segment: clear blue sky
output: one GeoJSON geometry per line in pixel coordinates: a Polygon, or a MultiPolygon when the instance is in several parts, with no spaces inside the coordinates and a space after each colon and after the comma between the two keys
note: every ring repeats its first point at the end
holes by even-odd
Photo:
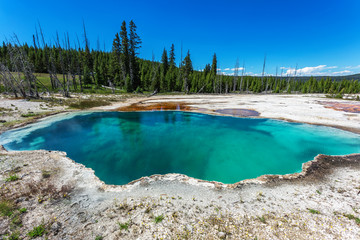
{"type": "Polygon", "coordinates": [[[85,1],[65,0],[61,1],[27,0],[0,0],[0,41],[16,33],[21,41],[32,42],[32,35],[35,31],[35,25],[40,21],[48,41],[53,40],[57,30],[61,34],[68,31],[74,41],[77,33],[82,38],[82,23],[84,19],[92,47],[96,49],[98,37],[102,47],[106,44],[106,49],[110,49],[115,33],[120,31],[121,22],[133,19],[138,27],[138,33],[143,41],[140,56],[150,60],[153,52],[158,61],[165,46],[168,50],[171,44],[175,44],[177,62],[180,57],[180,47],[182,41],[184,53],[189,49],[195,70],[202,68],[210,62],[215,51],[222,71],[230,75],[238,57],[241,65],[245,60],[246,72],[250,74],[260,74],[265,53],[267,57],[266,73],[275,74],[276,67],[283,68],[284,73],[293,73],[296,64],[302,75],[338,74],[350,74],[360,72],[360,0],[325,1],[321,0],[272,0],[205,1],[197,0],[174,1],[170,0],[156,1],[143,0],[131,1],[85,1]]]}

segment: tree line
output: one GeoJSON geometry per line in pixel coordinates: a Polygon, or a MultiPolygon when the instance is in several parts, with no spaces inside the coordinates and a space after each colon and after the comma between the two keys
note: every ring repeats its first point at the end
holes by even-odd
{"type": "Polygon", "coordinates": [[[49,92],[60,91],[65,97],[69,97],[71,91],[82,92],[86,89],[93,88],[97,89],[108,88],[112,90],[119,89],[128,92],[141,92],[146,91],[155,93],[162,92],[209,93],[223,94],[228,93],[323,93],[339,95],[360,92],[360,82],[356,80],[344,79],[339,82],[328,77],[319,81],[312,77],[306,80],[297,79],[296,76],[268,76],[264,74],[265,62],[264,60],[263,73],[261,77],[245,75],[244,68],[239,68],[238,60],[235,66],[235,70],[232,76],[219,73],[216,53],[213,56],[211,64],[206,64],[203,70],[194,70],[189,49],[183,60],[181,56],[178,66],[176,63],[175,46],[171,45],[168,50],[164,49],[161,56],[161,61],[155,61],[155,57],[149,60],[139,58],[139,51],[142,42],[137,32],[137,27],[132,20],[128,24],[123,20],[119,33],[114,34],[111,51],[90,48],[84,23],[84,38],[81,45],[79,39],[72,44],[67,32],[61,38],[58,33],[53,43],[46,42],[41,27],[36,32],[33,36],[33,41],[31,45],[27,43],[21,44],[15,35],[10,41],[4,42],[0,48],[0,78],[2,91],[11,92],[16,96],[29,97],[39,97],[39,89],[49,92]],[[47,73],[50,81],[50,87],[39,80],[35,73],[47,73]],[[238,70],[242,70],[241,75],[238,70]]]}

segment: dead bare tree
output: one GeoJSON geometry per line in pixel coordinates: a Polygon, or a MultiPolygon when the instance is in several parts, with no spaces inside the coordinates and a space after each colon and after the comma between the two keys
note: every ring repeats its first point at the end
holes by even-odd
{"type": "Polygon", "coordinates": [[[9,66],[6,66],[5,63],[0,63],[0,73],[1,77],[6,89],[12,90],[16,98],[20,94],[24,98],[32,97],[33,98],[39,98],[38,88],[37,84],[39,84],[38,80],[34,74],[34,68],[30,61],[19,40],[15,34],[12,39],[12,43],[6,43],[13,72],[10,71],[9,66]]]}
{"type": "MultiPolygon", "coordinates": [[[[38,23],[41,37],[42,43],[42,45],[44,49],[45,59],[47,70],[49,74],[52,87],[53,90],[55,90],[60,86],[62,85],[60,81],[57,76],[56,61],[56,57],[50,47],[48,47],[51,46],[51,42],[49,46],[46,44],[45,39],[40,23],[38,23]]],[[[37,39],[39,39],[38,32],[36,32],[37,36],[37,39]]],[[[64,90],[63,95],[66,95],[65,91],[64,90]]],[[[37,44],[40,46],[40,43],[37,44]]]]}
{"type": "MultiPolygon", "coordinates": [[[[69,35],[67,31],[66,38],[66,42],[68,53],[68,66],[69,74],[71,75],[72,79],[72,84],[75,91],[77,90],[76,76],[75,61],[77,60],[76,57],[76,56],[72,48],[71,48],[69,35]]],[[[75,48],[76,50],[76,47],[75,48]]]]}
{"type": "Polygon", "coordinates": [[[228,91],[229,85],[227,80],[226,82],[225,80],[225,92],[227,95],[228,91]]]}
{"type": "Polygon", "coordinates": [[[12,73],[6,65],[2,63],[0,63],[0,74],[4,87],[9,91],[13,92],[14,96],[18,98],[18,94],[25,98],[26,97],[26,93],[27,92],[23,91],[24,87],[22,84],[23,84],[23,81],[16,78],[16,75],[13,75],[12,73]]]}
{"type": "Polygon", "coordinates": [[[276,93],[277,86],[278,76],[278,67],[277,65],[276,70],[275,80],[275,84],[274,89],[276,93]]]}
{"type": "Polygon", "coordinates": [[[262,69],[261,83],[261,90],[263,87],[263,80],[265,71],[266,61],[266,54],[264,57],[263,70],[262,69]]]}
{"type": "Polygon", "coordinates": [[[77,75],[78,75],[80,87],[80,91],[83,92],[82,76],[81,71],[81,53],[82,51],[79,39],[77,35],[76,34],[78,46],[78,52],[79,54],[75,53],[77,54],[77,58],[78,58],[76,62],[77,75]]]}
{"type": "Polygon", "coordinates": [[[45,58],[45,62],[50,78],[52,89],[53,90],[55,90],[57,87],[57,82],[54,76],[53,76],[51,63],[50,60],[51,49],[48,46],[45,41],[44,35],[40,23],[38,22],[39,29],[41,38],[41,41],[42,45],[40,44],[39,37],[39,33],[36,27],[36,37],[38,44],[39,48],[41,46],[43,47],[44,51],[45,58]]]}
{"type": "MultiPolygon", "coordinates": [[[[283,77],[283,68],[281,68],[280,80],[279,81],[281,84],[281,81],[283,77]]],[[[279,92],[280,91],[282,86],[280,84],[279,88],[279,92]]]]}
{"type": "Polygon", "coordinates": [[[288,92],[290,85],[290,80],[291,76],[290,71],[287,75],[287,85],[286,92],[288,92]]]}
{"type": "Polygon", "coordinates": [[[219,78],[219,94],[223,93],[222,92],[222,81],[223,77],[221,72],[220,71],[219,78]]]}
{"type": "MultiPolygon", "coordinates": [[[[293,81],[295,85],[297,74],[298,64],[296,64],[295,72],[293,80],[293,81]]],[[[293,88],[291,88],[291,91],[293,91],[293,88]]]]}
{"type": "Polygon", "coordinates": [[[241,78],[240,85],[240,89],[239,87],[241,93],[242,91],[243,80],[245,67],[245,62],[244,60],[243,64],[241,78]]]}
{"type": "MultiPolygon", "coordinates": [[[[289,92],[290,90],[290,94],[292,90],[291,87],[291,81],[290,83],[291,79],[291,70],[288,75],[288,79],[286,92],[289,92]]],[[[294,74],[294,77],[296,77],[297,68],[297,64],[296,66],[294,74]]]]}
{"type": "MultiPolygon", "coordinates": [[[[233,85],[233,92],[237,91],[236,90],[236,88],[238,80],[239,63],[239,59],[237,58],[234,70],[234,74],[233,85]]],[[[241,85],[240,88],[241,90],[241,85]]]]}
{"type": "Polygon", "coordinates": [[[55,43],[58,50],[59,50],[60,62],[61,71],[63,76],[63,82],[61,83],[61,87],[63,92],[63,96],[66,97],[70,97],[68,86],[67,69],[66,71],[65,59],[63,58],[67,57],[64,55],[66,54],[64,50],[62,48],[60,44],[60,42],[59,37],[57,32],[57,34],[56,43],[55,43]]]}
{"type": "Polygon", "coordinates": [[[160,67],[160,64],[155,61],[155,56],[153,52],[152,55],[152,73],[151,84],[153,87],[154,92],[149,96],[152,96],[158,93],[159,89],[158,89],[160,84],[159,83],[157,78],[157,74],[160,67]]]}

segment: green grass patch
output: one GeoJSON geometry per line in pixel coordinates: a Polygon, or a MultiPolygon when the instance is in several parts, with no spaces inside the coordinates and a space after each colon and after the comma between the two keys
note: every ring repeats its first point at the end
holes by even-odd
{"type": "Polygon", "coordinates": [[[315,214],[320,214],[320,211],[312,209],[308,209],[310,213],[315,214]]]}
{"type": "Polygon", "coordinates": [[[23,208],[19,209],[20,214],[21,213],[23,213],[27,212],[27,208],[23,208]]]}
{"type": "Polygon", "coordinates": [[[20,238],[20,233],[19,232],[15,232],[11,234],[7,239],[8,240],[19,240],[20,238]]]}
{"type": "Polygon", "coordinates": [[[8,108],[0,107],[0,112],[5,112],[12,111],[12,109],[8,108]]]}
{"type": "Polygon", "coordinates": [[[165,217],[162,215],[158,215],[160,216],[156,216],[154,219],[154,221],[156,224],[162,222],[163,221],[165,217]]]}
{"type": "Polygon", "coordinates": [[[42,236],[45,234],[46,234],[46,230],[44,225],[42,224],[38,226],[33,228],[33,230],[28,233],[28,235],[30,238],[31,239],[42,236]]]}
{"type": "Polygon", "coordinates": [[[22,123],[24,121],[18,120],[12,120],[14,121],[9,121],[2,123],[4,125],[2,126],[9,127],[22,123]]]}
{"type": "Polygon", "coordinates": [[[127,231],[129,227],[129,222],[122,223],[118,222],[120,229],[121,230],[126,230],[127,231]]]}
{"type": "Polygon", "coordinates": [[[351,220],[355,219],[355,216],[351,214],[344,214],[344,216],[351,220]]]}
{"type": "Polygon", "coordinates": [[[11,224],[12,224],[16,226],[21,226],[22,224],[22,222],[19,216],[19,215],[14,213],[14,215],[11,220],[11,224]]]}
{"type": "Polygon", "coordinates": [[[344,216],[348,218],[350,220],[355,220],[356,224],[360,224],[360,218],[358,218],[351,214],[344,214],[344,216]]]}
{"type": "Polygon", "coordinates": [[[19,180],[19,177],[16,175],[10,175],[9,177],[5,179],[6,182],[10,182],[19,180]]]}
{"type": "Polygon", "coordinates": [[[102,100],[83,100],[76,103],[73,103],[69,104],[69,107],[77,109],[86,109],[96,107],[109,105],[112,104],[108,101],[102,100]]]}
{"type": "Polygon", "coordinates": [[[2,216],[6,216],[9,217],[13,214],[14,208],[14,204],[12,202],[4,200],[0,202],[0,213],[2,216]]]}
{"type": "Polygon", "coordinates": [[[96,236],[95,240],[103,240],[103,237],[101,236],[96,236]]]}
{"type": "Polygon", "coordinates": [[[25,118],[37,116],[40,114],[37,113],[29,113],[25,114],[22,114],[21,117],[25,117],[25,118]]]}
{"type": "Polygon", "coordinates": [[[261,221],[259,222],[266,223],[266,220],[264,216],[259,217],[257,218],[261,221]]]}

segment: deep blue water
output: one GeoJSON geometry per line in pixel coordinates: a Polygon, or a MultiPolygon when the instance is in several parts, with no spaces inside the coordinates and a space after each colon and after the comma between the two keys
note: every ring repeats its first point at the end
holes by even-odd
{"type": "Polygon", "coordinates": [[[14,150],[31,150],[40,149],[65,151],[71,159],[95,170],[95,174],[102,180],[109,184],[125,184],[140,177],[155,174],[180,173],[200,179],[220,181],[226,183],[234,183],[244,179],[252,178],[265,174],[286,174],[300,171],[302,163],[311,160],[318,154],[340,155],[360,152],[360,136],[349,132],[327,127],[265,119],[257,119],[226,117],[176,111],[157,111],[155,112],[95,112],[83,114],[72,114],[51,118],[21,129],[13,130],[0,135],[0,144],[4,144],[7,149],[14,150]]]}

